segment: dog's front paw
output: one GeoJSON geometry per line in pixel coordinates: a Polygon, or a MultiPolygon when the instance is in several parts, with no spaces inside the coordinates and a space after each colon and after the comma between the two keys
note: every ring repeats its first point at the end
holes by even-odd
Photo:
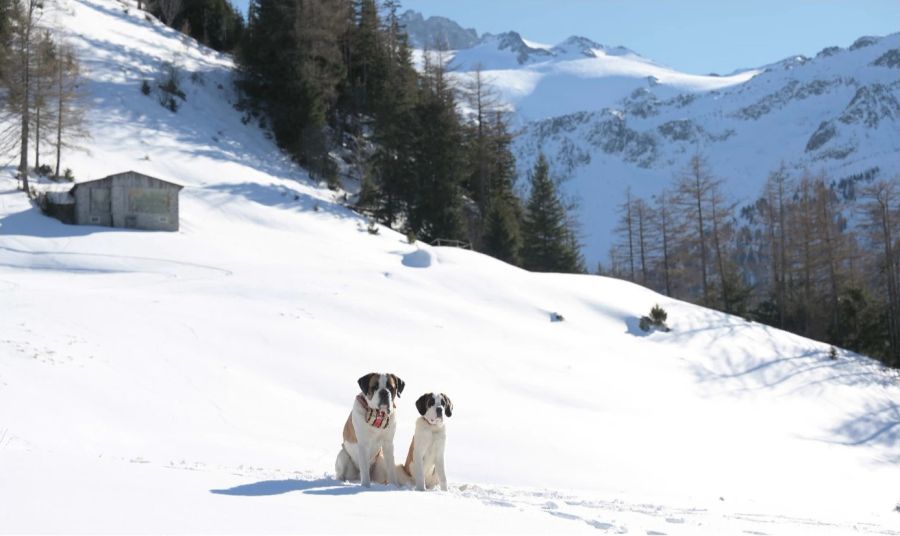
{"type": "Polygon", "coordinates": [[[415,491],[425,491],[425,486],[423,485],[417,485],[415,489],[417,490],[415,491]]]}
{"type": "Polygon", "coordinates": [[[448,491],[448,487],[446,483],[442,483],[440,486],[440,489],[443,491],[448,491]]]}

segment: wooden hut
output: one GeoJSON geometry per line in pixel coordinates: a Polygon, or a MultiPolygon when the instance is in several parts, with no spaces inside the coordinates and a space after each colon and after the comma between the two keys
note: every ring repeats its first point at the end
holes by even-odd
{"type": "Polygon", "coordinates": [[[182,186],[174,183],[132,171],[109,175],[104,178],[76,184],[69,192],[74,201],[74,224],[96,225],[153,230],[178,231],[179,226],[179,194],[182,186]]]}

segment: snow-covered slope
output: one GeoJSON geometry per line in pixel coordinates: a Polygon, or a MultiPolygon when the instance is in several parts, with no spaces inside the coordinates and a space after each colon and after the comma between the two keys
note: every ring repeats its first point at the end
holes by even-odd
{"type": "Polygon", "coordinates": [[[92,111],[90,152],[73,156],[69,163],[80,180],[130,168],[183,183],[180,232],[162,233],[64,225],[38,214],[7,178],[0,194],[0,524],[4,532],[204,532],[534,533],[595,532],[645,534],[898,534],[900,391],[895,378],[865,358],[843,353],[831,361],[825,345],[663,297],[628,283],[592,276],[531,274],[470,251],[414,245],[387,229],[371,236],[361,219],[338,205],[282,158],[264,134],[230,107],[230,59],[203,49],[115,0],[52,0],[47,7],[84,58],[92,111]],[[356,391],[356,377],[373,370],[394,371],[408,383],[400,407],[397,449],[401,456],[412,435],[417,395],[434,390],[450,394],[456,409],[448,424],[447,464],[451,491],[423,493],[377,487],[367,492],[331,477],[343,423],[356,391]],[[156,77],[173,57],[184,68],[187,99],[176,115],[139,93],[141,79],[156,77]],[[668,310],[672,332],[642,336],[635,323],[656,302],[668,310]],[[550,322],[555,311],[567,320],[550,322]]]}
{"type": "Polygon", "coordinates": [[[450,65],[462,83],[471,72],[480,67],[485,76],[507,102],[514,107],[521,121],[534,121],[585,110],[598,110],[615,104],[638,89],[653,86],[657,95],[666,98],[685,92],[711,91],[743,83],[759,72],[754,70],[743,71],[726,77],[689,75],[657,64],[624,47],[612,47],[599,44],[584,37],[572,36],[561,43],[550,47],[528,42],[515,31],[502,34],[483,36],[479,44],[467,49],[455,51],[450,65]]]}

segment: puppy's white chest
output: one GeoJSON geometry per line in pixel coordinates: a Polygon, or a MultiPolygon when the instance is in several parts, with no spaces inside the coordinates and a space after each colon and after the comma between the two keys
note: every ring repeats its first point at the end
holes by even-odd
{"type": "Polygon", "coordinates": [[[437,458],[440,454],[443,448],[443,443],[445,439],[445,434],[442,428],[438,430],[420,430],[420,437],[416,437],[416,445],[421,445],[423,458],[426,466],[430,466],[434,465],[437,458]]]}

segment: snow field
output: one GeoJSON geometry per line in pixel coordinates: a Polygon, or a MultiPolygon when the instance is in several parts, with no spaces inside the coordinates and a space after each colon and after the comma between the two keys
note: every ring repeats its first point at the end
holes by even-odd
{"type": "Polygon", "coordinates": [[[666,298],[634,285],[601,277],[527,273],[471,251],[407,244],[403,236],[383,228],[378,235],[285,160],[254,122],[244,125],[232,105],[230,59],[195,45],[116,0],[58,0],[51,15],[84,58],[92,107],[90,151],[72,154],[71,166],[80,180],[132,169],[182,183],[180,232],[164,233],[67,226],[39,215],[6,178],[0,200],[0,532],[252,532],[533,533],[584,532],[688,535],[751,532],[794,534],[898,534],[899,389],[895,378],[864,358],[843,353],[833,362],[825,345],[666,298]],[[331,479],[343,424],[356,392],[356,377],[374,370],[395,372],[408,383],[400,404],[395,453],[401,459],[412,437],[416,397],[428,391],[445,392],[454,400],[454,416],[447,421],[449,492],[418,493],[379,487],[367,490],[331,479]],[[140,82],[174,57],[184,67],[187,99],[176,115],[139,93],[140,82]],[[636,320],[658,302],[668,311],[672,333],[641,334],[636,320]],[[553,311],[566,321],[550,322],[553,311]]]}

